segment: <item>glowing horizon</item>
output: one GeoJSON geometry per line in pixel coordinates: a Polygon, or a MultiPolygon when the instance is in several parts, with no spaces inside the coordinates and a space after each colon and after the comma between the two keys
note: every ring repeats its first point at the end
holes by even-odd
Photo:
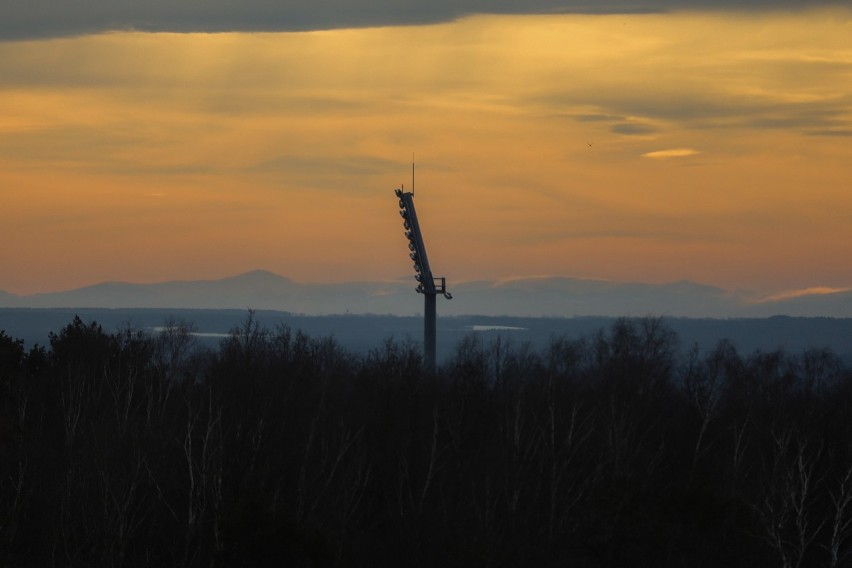
{"type": "Polygon", "coordinates": [[[789,290],[838,289],[852,287],[852,267],[843,264],[852,246],[850,179],[852,172],[852,10],[746,14],[696,12],[652,15],[476,16],[445,24],[285,33],[124,33],[0,43],[0,184],[6,195],[0,218],[9,235],[0,246],[6,268],[0,276],[0,290],[23,294],[69,289],[104,281],[152,282],[219,278],[261,268],[304,282],[396,279],[409,269],[392,189],[409,182],[411,151],[417,158],[417,203],[434,271],[455,281],[546,275],[642,282],[695,281],[731,289],[751,289],[766,297],[789,290]]]}

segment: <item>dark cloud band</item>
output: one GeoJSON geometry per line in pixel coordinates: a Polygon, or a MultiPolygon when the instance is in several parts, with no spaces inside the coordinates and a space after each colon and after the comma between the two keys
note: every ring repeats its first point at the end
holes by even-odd
{"type": "Polygon", "coordinates": [[[78,35],[120,30],[172,32],[283,31],[294,31],[438,23],[473,14],[612,13],[637,13],[692,9],[733,9],[737,10],[800,9],[822,6],[848,6],[847,0],[752,0],[747,3],[737,0],[436,0],[429,2],[417,0],[186,0],[58,0],[0,0],[0,40],[29,39],[78,35]]]}

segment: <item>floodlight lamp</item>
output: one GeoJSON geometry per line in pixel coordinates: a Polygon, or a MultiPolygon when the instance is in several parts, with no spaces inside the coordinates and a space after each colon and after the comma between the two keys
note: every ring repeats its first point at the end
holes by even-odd
{"type": "Polygon", "coordinates": [[[414,269],[416,273],[420,273],[421,271],[421,266],[418,264],[416,262],[413,266],[414,269]]]}
{"type": "Polygon", "coordinates": [[[405,209],[401,209],[399,213],[400,213],[400,215],[403,219],[407,219],[407,212],[405,209]]]}
{"type": "Polygon", "coordinates": [[[399,188],[398,188],[394,190],[395,195],[400,198],[401,198],[403,193],[401,189],[399,188]]]}
{"type": "Polygon", "coordinates": [[[421,282],[422,280],[422,275],[420,274],[415,274],[415,279],[416,281],[421,282]]]}
{"type": "Polygon", "coordinates": [[[413,242],[409,242],[409,244],[408,246],[410,251],[415,251],[416,249],[415,245],[413,242]]]}
{"type": "Polygon", "coordinates": [[[405,204],[403,200],[401,198],[399,201],[399,205],[400,209],[404,209],[405,208],[405,204]]]}
{"type": "MultiPolygon", "coordinates": [[[[411,226],[409,220],[407,219],[405,219],[404,224],[404,229],[409,230],[410,230],[411,226]]],[[[405,235],[408,236],[408,235],[409,234],[405,235]]],[[[411,238],[410,236],[409,238],[411,238]]]]}
{"type": "Polygon", "coordinates": [[[416,252],[411,252],[409,256],[410,256],[411,260],[416,261],[418,260],[418,256],[416,252]]]}
{"type": "Polygon", "coordinates": [[[423,293],[424,291],[422,285],[420,285],[416,287],[415,290],[417,293],[423,293]]]}
{"type": "Polygon", "coordinates": [[[451,300],[453,298],[452,294],[448,292],[444,292],[444,296],[447,300],[451,300]]]}

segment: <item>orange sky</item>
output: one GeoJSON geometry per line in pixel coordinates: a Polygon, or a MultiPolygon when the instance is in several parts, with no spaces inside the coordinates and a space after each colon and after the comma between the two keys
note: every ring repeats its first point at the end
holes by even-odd
{"type": "Polygon", "coordinates": [[[117,33],[73,38],[0,43],[0,187],[3,193],[0,289],[21,294],[66,289],[108,280],[141,282],[223,277],[260,267],[305,282],[391,279],[411,276],[393,188],[409,182],[412,151],[417,161],[417,205],[434,272],[455,281],[550,274],[650,282],[687,279],[769,295],[807,288],[852,287],[852,10],[742,15],[701,13],[613,16],[478,16],[440,25],[294,33],[163,34],[117,33]]]}

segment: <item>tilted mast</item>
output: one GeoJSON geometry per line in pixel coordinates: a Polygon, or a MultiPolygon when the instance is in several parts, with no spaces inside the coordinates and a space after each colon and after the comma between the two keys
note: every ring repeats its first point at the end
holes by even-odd
{"type": "Polygon", "coordinates": [[[436,363],[436,298],[439,293],[449,300],[453,297],[446,289],[446,281],[444,277],[437,278],[433,277],[413,200],[414,196],[413,192],[406,192],[398,188],[394,193],[399,199],[400,214],[404,222],[405,235],[408,240],[409,255],[414,264],[415,278],[418,282],[416,292],[424,294],[425,299],[424,342],[424,361],[427,372],[435,373],[436,363]]]}

